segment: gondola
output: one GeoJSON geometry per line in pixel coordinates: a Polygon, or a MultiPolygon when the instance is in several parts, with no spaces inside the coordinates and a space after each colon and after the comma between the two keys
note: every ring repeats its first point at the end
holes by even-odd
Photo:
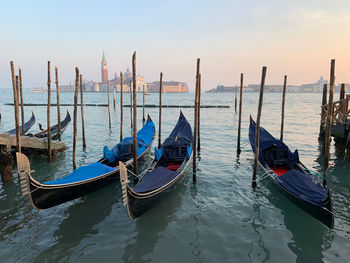
{"type": "MultiPolygon", "coordinates": [[[[27,196],[32,206],[37,209],[46,209],[66,202],[88,194],[114,182],[119,178],[119,160],[122,160],[126,166],[131,166],[133,153],[132,149],[133,141],[133,137],[126,137],[109,151],[106,145],[104,148],[104,157],[97,162],[78,168],[73,172],[57,180],[45,182],[40,182],[36,180],[31,176],[30,163],[27,157],[21,153],[17,153],[17,160],[18,172],[22,194],[27,196]]],[[[145,156],[149,151],[153,142],[155,133],[155,125],[148,115],[148,119],[143,127],[137,134],[137,154],[139,159],[145,156]]]]}
{"type": "Polygon", "coordinates": [[[184,180],[186,173],[186,168],[192,163],[192,147],[193,141],[192,130],[190,125],[182,113],[180,111],[180,116],[176,125],[169,136],[160,147],[155,149],[155,157],[149,168],[144,173],[140,175],[140,180],[134,187],[130,187],[126,168],[121,161],[120,164],[120,179],[122,187],[123,199],[123,203],[127,210],[128,215],[131,220],[137,219],[161,200],[174,189],[184,180]]]}
{"type": "MultiPolygon", "coordinates": [[[[35,117],[34,113],[32,111],[32,115],[31,117],[24,125],[24,133],[26,133],[34,124],[36,120],[35,117]]],[[[16,128],[11,130],[10,130],[5,133],[7,133],[11,135],[15,135],[16,133],[16,128]]],[[[19,129],[20,130],[20,134],[22,134],[22,126],[20,126],[19,129]]]]}
{"type": "MultiPolygon", "coordinates": [[[[66,115],[65,120],[61,121],[61,135],[65,131],[69,124],[71,120],[71,117],[68,111],[68,109],[66,115]]],[[[41,124],[39,124],[41,131],[35,134],[30,133],[26,136],[41,138],[47,138],[48,134],[48,129],[43,130],[42,128],[41,130],[41,124]]],[[[51,132],[51,139],[53,140],[57,140],[58,138],[59,129],[58,128],[58,124],[55,125],[50,128],[51,132]]]]}
{"type": "MultiPolygon", "coordinates": [[[[281,141],[275,138],[267,131],[260,126],[259,145],[259,163],[265,172],[272,180],[279,190],[290,200],[301,208],[306,212],[330,228],[334,227],[334,215],[332,207],[332,203],[331,194],[326,185],[322,185],[320,181],[299,161],[298,149],[293,153],[289,150],[288,146],[281,141]]],[[[255,138],[256,124],[250,116],[249,139],[253,150],[255,153],[255,138]]]]}

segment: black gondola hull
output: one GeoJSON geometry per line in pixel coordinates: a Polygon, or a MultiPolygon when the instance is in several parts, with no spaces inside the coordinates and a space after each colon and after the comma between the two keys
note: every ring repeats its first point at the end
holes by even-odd
{"type": "Polygon", "coordinates": [[[34,207],[38,209],[46,209],[70,201],[88,194],[98,190],[108,185],[113,183],[119,179],[119,169],[117,171],[107,176],[97,180],[87,183],[83,183],[76,185],[63,187],[53,188],[44,188],[41,186],[43,185],[39,186],[32,181],[30,181],[31,201],[34,207]]]}
{"type": "Polygon", "coordinates": [[[275,180],[273,180],[274,184],[280,192],[292,202],[303,210],[308,214],[320,221],[324,224],[330,228],[333,228],[334,224],[334,214],[333,216],[331,201],[329,191],[328,192],[328,198],[329,202],[327,206],[328,207],[321,207],[302,199],[290,193],[285,189],[278,184],[275,180]]]}
{"type": "Polygon", "coordinates": [[[148,195],[139,195],[128,188],[128,197],[129,205],[128,203],[129,208],[129,212],[132,219],[135,219],[140,217],[141,216],[162,200],[171,192],[181,184],[184,180],[186,177],[187,173],[184,169],[184,171],[178,175],[177,180],[172,183],[172,184],[156,193],[148,195]]]}

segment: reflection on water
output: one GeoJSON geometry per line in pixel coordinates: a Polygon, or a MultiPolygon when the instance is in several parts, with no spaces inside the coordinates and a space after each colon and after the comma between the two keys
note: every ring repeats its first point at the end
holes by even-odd
{"type": "MultiPolygon", "coordinates": [[[[99,191],[83,197],[64,211],[64,215],[66,218],[58,225],[58,229],[54,233],[53,238],[55,245],[42,252],[36,257],[35,262],[48,262],[69,261],[73,253],[76,253],[75,248],[80,244],[83,239],[98,233],[99,232],[98,225],[101,222],[111,213],[113,204],[115,203],[115,199],[112,194],[115,193],[115,184],[112,184],[99,191]]],[[[120,187],[118,187],[118,192],[121,192],[120,187]]]]}
{"type": "Polygon", "coordinates": [[[250,224],[252,228],[256,234],[256,240],[253,240],[250,244],[250,249],[248,253],[248,255],[250,262],[266,262],[270,259],[270,254],[269,250],[265,247],[262,236],[259,230],[264,228],[265,220],[263,220],[260,216],[260,205],[257,203],[253,205],[254,214],[253,218],[250,218],[250,224]]]}
{"type": "Polygon", "coordinates": [[[140,219],[136,220],[136,233],[131,235],[131,236],[126,243],[125,251],[122,258],[124,262],[152,262],[151,254],[164,232],[170,222],[175,221],[174,212],[177,210],[181,203],[181,193],[185,189],[180,187],[167,196],[165,200],[157,204],[150,210],[143,215],[140,219]]]}

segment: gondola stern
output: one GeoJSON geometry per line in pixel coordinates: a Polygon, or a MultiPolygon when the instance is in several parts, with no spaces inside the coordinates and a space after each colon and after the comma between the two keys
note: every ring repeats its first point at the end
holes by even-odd
{"type": "Polygon", "coordinates": [[[25,196],[29,196],[30,194],[29,176],[31,172],[35,172],[30,170],[30,163],[28,158],[23,154],[18,152],[16,153],[17,165],[17,171],[18,173],[21,190],[22,195],[25,196]]]}
{"type": "Polygon", "coordinates": [[[135,221],[137,219],[135,218],[134,218],[131,211],[130,212],[129,201],[128,191],[129,185],[129,181],[126,167],[123,162],[119,161],[120,173],[120,181],[122,189],[123,206],[125,206],[128,214],[128,216],[131,221],[135,221]]]}

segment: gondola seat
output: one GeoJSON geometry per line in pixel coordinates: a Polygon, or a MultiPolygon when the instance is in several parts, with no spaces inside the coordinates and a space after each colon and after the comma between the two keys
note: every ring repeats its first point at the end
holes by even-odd
{"type": "Polygon", "coordinates": [[[143,193],[151,191],[160,188],[168,183],[174,179],[179,173],[180,172],[170,170],[162,166],[158,166],[158,167],[149,173],[146,174],[139,183],[135,186],[133,190],[138,193],[143,193]]]}

